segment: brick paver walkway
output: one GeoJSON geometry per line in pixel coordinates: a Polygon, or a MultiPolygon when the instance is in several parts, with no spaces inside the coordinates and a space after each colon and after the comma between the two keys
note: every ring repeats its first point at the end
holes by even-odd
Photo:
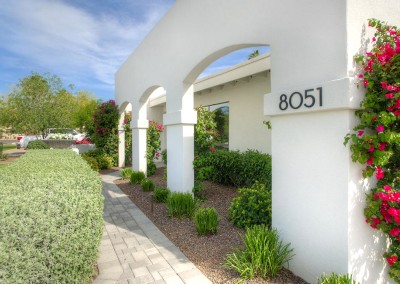
{"type": "Polygon", "coordinates": [[[186,283],[199,283],[203,284],[211,283],[188,259],[141,211],[112,181],[119,178],[119,172],[115,172],[107,175],[102,175],[103,185],[103,193],[105,198],[104,207],[104,223],[105,227],[100,249],[100,256],[98,261],[99,273],[98,277],[94,280],[94,284],[129,283],[169,283],[173,284],[186,283]]]}

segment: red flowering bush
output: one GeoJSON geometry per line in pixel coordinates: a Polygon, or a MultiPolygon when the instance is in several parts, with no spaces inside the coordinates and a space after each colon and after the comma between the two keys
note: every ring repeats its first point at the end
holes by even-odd
{"type": "Polygon", "coordinates": [[[83,139],[75,142],[75,144],[79,145],[80,144],[92,144],[92,142],[89,137],[84,137],[83,139]]]}
{"type": "Polygon", "coordinates": [[[215,117],[215,113],[209,111],[203,107],[196,108],[197,114],[197,123],[194,130],[194,146],[195,154],[197,155],[209,152],[215,152],[215,145],[216,141],[217,143],[218,133],[216,129],[217,125],[214,119],[215,117]]]}
{"type": "Polygon", "coordinates": [[[154,174],[155,174],[156,168],[155,164],[153,161],[154,158],[159,158],[161,155],[161,151],[160,153],[161,147],[160,134],[164,129],[163,125],[151,120],[149,122],[149,127],[147,130],[147,151],[146,155],[147,159],[147,175],[150,176],[154,174]]]}
{"type": "Polygon", "coordinates": [[[400,30],[396,27],[375,19],[369,19],[369,26],[376,29],[375,35],[372,39],[373,45],[371,51],[355,57],[356,62],[361,64],[363,71],[359,76],[366,88],[366,93],[361,105],[361,109],[355,113],[361,121],[354,129],[357,133],[348,134],[345,139],[345,145],[351,140],[352,160],[365,165],[363,172],[364,177],[376,176],[377,184],[367,196],[367,204],[365,210],[366,221],[372,228],[380,230],[388,235],[390,242],[388,251],[385,256],[390,267],[389,274],[396,282],[400,284],[400,264],[398,260],[400,253],[400,132],[400,30]]]}

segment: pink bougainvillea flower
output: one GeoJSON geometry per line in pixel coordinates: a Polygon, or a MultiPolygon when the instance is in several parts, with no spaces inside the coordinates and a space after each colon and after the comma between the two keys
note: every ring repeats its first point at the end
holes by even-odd
{"type": "Polygon", "coordinates": [[[380,125],[376,127],[376,131],[380,133],[384,131],[384,129],[385,129],[383,125],[380,125]]]}
{"type": "Polygon", "coordinates": [[[397,110],[393,112],[395,116],[400,116],[400,110],[397,110]]]}
{"type": "Polygon", "coordinates": [[[360,136],[362,136],[364,134],[364,130],[359,130],[357,135],[360,136]]]}
{"type": "Polygon", "coordinates": [[[383,142],[381,142],[378,147],[379,150],[381,151],[385,151],[385,146],[386,148],[387,143],[383,142]]]}
{"type": "Polygon", "coordinates": [[[374,37],[372,37],[372,42],[375,42],[376,40],[376,38],[374,37]]]}
{"type": "Polygon", "coordinates": [[[394,255],[392,256],[387,258],[387,263],[388,261],[389,266],[392,266],[396,261],[397,263],[398,257],[394,255]]]}
{"type": "Polygon", "coordinates": [[[383,201],[389,201],[389,199],[390,199],[388,195],[382,192],[379,192],[378,194],[380,199],[383,201]]]}
{"type": "Polygon", "coordinates": [[[386,192],[390,192],[392,189],[392,187],[388,185],[384,185],[386,186],[383,186],[383,188],[386,192]]]}
{"type": "Polygon", "coordinates": [[[368,80],[364,79],[363,83],[364,87],[367,87],[368,85],[368,80]]]}
{"type": "Polygon", "coordinates": [[[364,75],[360,73],[359,75],[358,73],[358,78],[360,78],[360,79],[364,77],[364,75]]]}
{"type": "Polygon", "coordinates": [[[368,165],[372,165],[374,162],[374,158],[372,155],[366,162],[368,165]]]}
{"type": "Polygon", "coordinates": [[[393,99],[394,98],[394,94],[392,93],[388,93],[384,96],[388,99],[393,99]]]}
{"type": "Polygon", "coordinates": [[[397,91],[397,87],[393,86],[394,85],[389,85],[387,88],[388,91],[397,91]]]}
{"type": "Polygon", "coordinates": [[[374,122],[377,118],[377,116],[374,116],[371,118],[374,122]]]}
{"type": "Polygon", "coordinates": [[[379,179],[383,179],[384,177],[384,170],[383,172],[382,168],[378,167],[376,169],[376,178],[379,179]]]}
{"type": "Polygon", "coordinates": [[[384,81],[380,82],[380,83],[383,89],[387,89],[387,82],[385,81],[384,81]]]}
{"type": "Polygon", "coordinates": [[[375,149],[373,145],[371,145],[368,149],[367,151],[370,152],[374,152],[375,149]]]}
{"type": "Polygon", "coordinates": [[[389,214],[394,217],[400,217],[400,210],[395,209],[397,208],[392,207],[387,210],[388,214],[389,214]]]}

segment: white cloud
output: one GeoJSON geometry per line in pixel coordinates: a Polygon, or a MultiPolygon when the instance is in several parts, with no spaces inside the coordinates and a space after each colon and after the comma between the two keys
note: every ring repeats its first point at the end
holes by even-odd
{"type": "Polygon", "coordinates": [[[4,51],[0,55],[3,70],[7,68],[15,68],[16,61],[21,65],[34,71],[38,68],[61,76],[66,84],[73,83],[79,86],[80,84],[89,86],[93,81],[99,84],[103,84],[110,88],[114,83],[114,74],[118,68],[169,7],[169,5],[150,6],[151,10],[140,11],[142,20],[128,19],[124,17],[117,18],[117,13],[105,13],[95,14],[62,1],[48,0],[0,0],[0,51],[4,51]]]}

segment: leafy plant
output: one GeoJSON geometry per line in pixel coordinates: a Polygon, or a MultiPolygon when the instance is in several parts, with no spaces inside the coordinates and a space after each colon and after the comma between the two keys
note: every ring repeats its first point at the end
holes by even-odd
{"type": "Polygon", "coordinates": [[[111,168],[113,165],[113,161],[112,157],[107,154],[101,149],[94,149],[82,154],[82,157],[90,157],[95,159],[97,163],[100,170],[107,169],[111,168]]]}
{"type": "Polygon", "coordinates": [[[249,187],[253,185],[256,180],[263,184],[268,188],[271,188],[272,184],[272,160],[270,155],[261,153],[255,150],[248,150],[242,153],[238,151],[217,150],[216,152],[203,153],[195,158],[193,164],[194,164],[195,176],[197,180],[211,180],[222,184],[233,185],[239,187],[249,187]]]}
{"type": "Polygon", "coordinates": [[[197,123],[194,130],[194,146],[195,154],[198,155],[212,151],[213,153],[215,150],[215,144],[217,141],[218,134],[216,130],[217,125],[214,119],[215,115],[213,112],[210,112],[205,108],[201,106],[195,109],[197,113],[197,123]]]}
{"type": "Polygon", "coordinates": [[[133,185],[140,184],[145,178],[145,174],[143,172],[139,171],[134,171],[131,173],[130,182],[133,185]]]}
{"type": "Polygon", "coordinates": [[[243,188],[239,189],[238,196],[233,199],[231,204],[229,208],[229,218],[233,223],[235,225],[239,227],[249,227],[255,225],[259,225],[264,224],[268,227],[272,226],[271,225],[272,213],[272,208],[271,191],[265,187],[266,186],[257,182],[250,188],[243,188]]]}
{"type": "Polygon", "coordinates": [[[180,218],[182,217],[186,217],[191,218],[193,215],[195,211],[196,207],[196,202],[192,195],[189,193],[175,192],[173,192],[168,196],[167,200],[167,204],[168,208],[167,212],[168,216],[176,217],[180,218]]]}
{"type": "Polygon", "coordinates": [[[99,171],[99,167],[96,159],[88,156],[82,156],[82,157],[89,165],[91,169],[97,172],[99,171]]]}
{"type": "Polygon", "coordinates": [[[247,229],[243,240],[245,247],[243,250],[238,250],[232,253],[228,254],[224,262],[224,266],[238,272],[243,279],[251,279],[258,276],[262,278],[275,277],[281,269],[284,264],[291,260],[294,255],[290,244],[283,244],[282,240],[280,240],[278,232],[274,229],[270,229],[264,225],[258,225],[247,229]]]}
{"type": "Polygon", "coordinates": [[[0,194],[0,283],[90,283],[93,276],[103,232],[103,197],[101,191],[101,181],[99,177],[80,157],[70,150],[43,150],[41,151],[30,151],[8,166],[1,169],[0,174],[1,185],[0,194]]]}
{"type": "Polygon", "coordinates": [[[400,70],[400,29],[375,19],[369,19],[369,26],[375,28],[375,34],[372,40],[373,45],[371,50],[365,54],[355,56],[355,60],[363,70],[358,76],[366,89],[366,93],[361,105],[361,110],[355,111],[360,123],[354,127],[354,133],[346,135],[344,144],[351,142],[352,160],[364,165],[363,175],[365,178],[375,176],[377,181],[376,185],[367,195],[366,207],[364,211],[367,223],[374,229],[378,229],[386,234],[389,240],[389,249],[384,255],[389,266],[389,274],[396,282],[400,284],[400,244],[399,240],[400,234],[400,201],[399,197],[400,179],[400,70]]]}
{"type": "Polygon", "coordinates": [[[112,158],[112,165],[118,165],[118,145],[119,141],[118,136],[118,125],[119,117],[118,106],[116,105],[114,100],[110,100],[107,102],[105,102],[98,106],[93,115],[94,125],[93,133],[90,134],[90,138],[96,144],[96,148],[100,149],[105,152],[108,156],[112,158]]]}
{"type": "Polygon", "coordinates": [[[8,154],[6,153],[0,153],[0,160],[7,160],[8,156],[8,154]]]}
{"type": "Polygon", "coordinates": [[[157,202],[161,203],[165,203],[167,200],[168,196],[170,193],[169,189],[167,188],[156,188],[154,191],[154,200],[157,202]]]}
{"type": "Polygon", "coordinates": [[[358,283],[354,280],[353,280],[352,276],[347,274],[346,275],[342,275],[333,273],[332,274],[328,276],[326,275],[325,274],[318,279],[318,284],[356,284],[358,283]]]}
{"type": "Polygon", "coordinates": [[[167,149],[163,149],[161,152],[161,154],[162,160],[165,165],[167,165],[167,149]]]}
{"type": "Polygon", "coordinates": [[[194,186],[192,190],[194,197],[200,200],[204,200],[205,198],[206,197],[202,194],[204,190],[204,189],[203,185],[201,181],[196,181],[194,182],[194,186]]]}
{"type": "Polygon", "coordinates": [[[196,212],[195,211],[194,220],[198,234],[199,235],[208,235],[215,234],[217,233],[218,223],[219,223],[218,214],[215,208],[199,208],[196,212]]]}
{"type": "Polygon", "coordinates": [[[122,170],[121,171],[121,177],[124,179],[130,179],[131,176],[133,172],[132,168],[126,168],[122,170]]]}
{"type": "Polygon", "coordinates": [[[153,160],[154,158],[158,158],[160,155],[161,145],[160,134],[163,130],[164,129],[162,124],[160,124],[155,121],[150,120],[149,123],[149,127],[147,130],[147,150],[146,154],[147,162],[147,175],[150,176],[155,174],[156,170],[156,166],[153,160]]]}
{"type": "Polygon", "coordinates": [[[49,146],[44,142],[40,140],[36,140],[34,141],[30,141],[27,146],[27,149],[49,149],[49,146]]]}
{"type": "Polygon", "coordinates": [[[141,184],[143,191],[153,191],[155,189],[155,185],[153,181],[149,179],[146,178],[141,181],[141,184]]]}

